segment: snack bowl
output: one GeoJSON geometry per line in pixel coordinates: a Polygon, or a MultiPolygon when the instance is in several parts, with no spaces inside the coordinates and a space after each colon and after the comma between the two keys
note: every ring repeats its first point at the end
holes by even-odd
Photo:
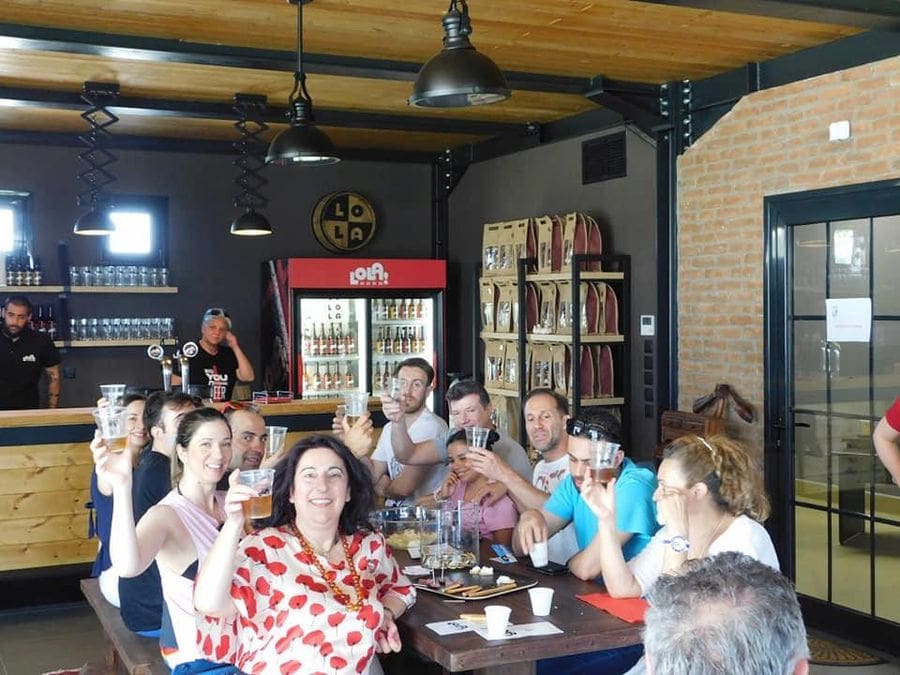
{"type": "Polygon", "coordinates": [[[438,529],[435,524],[439,522],[440,511],[417,506],[405,506],[381,509],[372,513],[372,521],[376,528],[381,531],[387,542],[394,550],[401,550],[420,549],[424,546],[429,546],[435,543],[438,537],[438,529]]]}

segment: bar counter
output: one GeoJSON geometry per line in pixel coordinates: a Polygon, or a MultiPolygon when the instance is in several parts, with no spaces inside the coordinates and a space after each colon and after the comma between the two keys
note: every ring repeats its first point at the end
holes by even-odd
{"type": "MultiPolygon", "coordinates": [[[[88,503],[92,460],[89,446],[95,427],[90,408],[69,408],[52,410],[0,411],[0,572],[31,569],[92,562],[96,555],[98,539],[88,539],[88,503]]],[[[288,427],[286,442],[288,447],[302,437],[320,431],[330,431],[336,400],[296,401],[290,403],[270,404],[261,406],[267,424],[288,427]]],[[[371,399],[370,410],[378,409],[377,399],[371,399]]]]}

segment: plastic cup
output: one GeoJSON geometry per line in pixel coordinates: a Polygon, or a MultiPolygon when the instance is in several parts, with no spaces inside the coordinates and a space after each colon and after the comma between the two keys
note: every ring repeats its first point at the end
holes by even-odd
{"type": "Polygon", "coordinates": [[[126,388],[126,384],[101,384],[99,387],[102,397],[107,399],[107,400],[111,406],[119,406],[124,395],[126,388]]]}
{"type": "Polygon", "coordinates": [[[546,587],[536,587],[528,589],[532,609],[532,613],[536,616],[548,616],[551,612],[554,589],[546,587]]]}
{"type": "Polygon", "coordinates": [[[360,417],[367,411],[369,398],[369,392],[350,392],[345,394],[346,413],[348,424],[352,427],[360,417]]]}
{"type": "Polygon", "coordinates": [[[615,456],[621,445],[604,440],[591,440],[591,457],[590,464],[593,480],[605,484],[615,476],[616,469],[615,464],[615,456]]]}
{"type": "Polygon", "coordinates": [[[118,406],[106,406],[92,410],[96,424],[110,452],[123,452],[127,444],[126,408],[118,406]]]}
{"type": "Polygon", "coordinates": [[[267,437],[266,448],[266,456],[271,457],[279,453],[284,446],[285,438],[287,431],[287,427],[283,426],[266,426],[267,437]]]}
{"type": "Polygon", "coordinates": [[[338,420],[339,424],[346,414],[347,410],[347,406],[344,404],[340,404],[336,406],[335,417],[338,420]]]}
{"type": "Polygon", "coordinates": [[[270,516],[272,512],[272,488],[274,477],[274,469],[258,469],[247,471],[241,471],[239,475],[239,482],[254,489],[259,494],[242,503],[245,518],[250,519],[264,518],[270,516]]]}
{"type": "Polygon", "coordinates": [[[540,542],[533,542],[532,549],[530,555],[532,562],[533,567],[543,567],[547,566],[549,562],[548,553],[548,541],[542,541],[540,542]]]}
{"type": "Polygon", "coordinates": [[[402,397],[402,386],[400,378],[392,377],[390,380],[389,388],[388,392],[391,399],[395,401],[400,401],[402,397]]]}
{"type": "Polygon", "coordinates": [[[479,427],[466,427],[465,432],[466,430],[467,443],[469,447],[480,448],[486,448],[489,435],[491,429],[479,427]]]}
{"type": "Polygon", "coordinates": [[[484,609],[487,625],[487,638],[490,640],[503,639],[506,635],[507,628],[511,611],[510,607],[498,605],[487,605],[484,609]]]}

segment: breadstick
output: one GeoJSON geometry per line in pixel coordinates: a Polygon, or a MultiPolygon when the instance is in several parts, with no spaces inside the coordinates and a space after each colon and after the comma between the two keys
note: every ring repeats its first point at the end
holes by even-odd
{"type": "Polygon", "coordinates": [[[463,595],[470,598],[484,596],[511,589],[516,587],[516,582],[512,582],[505,584],[474,591],[464,592],[463,595]]]}
{"type": "Polygon", "coordinates": [[[451,590],[445,590],[444,592],[452,595],[459,594],[467,594],[470,592],[480,590],[483,588],[478,585],[470,585],[472,586],[467,586],[455,588],[451,590]]]}
{"type": "Polygon", "coordinates": [[[443,590],[445,592],[453,591],[463,586],[461,582],[456,582],[446,586],[443,590]]]}

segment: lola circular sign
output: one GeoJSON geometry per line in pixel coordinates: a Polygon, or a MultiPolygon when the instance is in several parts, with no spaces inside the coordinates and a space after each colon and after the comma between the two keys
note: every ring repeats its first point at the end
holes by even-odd
{"type": "Polygon", "coordinates": [[[376,232],[376,219],[374,209],[369,201],[360,194],[351,192],[334,192],[321,198],[314,209],[312,221],[313,232],[318,242],[331,252],[342,253],[355,251],[368,244],[376,232]]]}

